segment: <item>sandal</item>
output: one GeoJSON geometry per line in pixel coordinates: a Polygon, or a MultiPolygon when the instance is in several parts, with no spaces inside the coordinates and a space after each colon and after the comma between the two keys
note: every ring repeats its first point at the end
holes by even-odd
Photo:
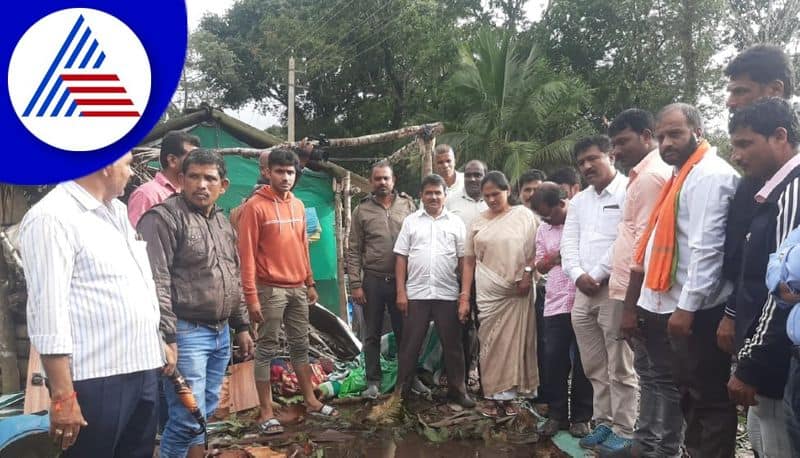
{"type": "Polygon", "coordinates": [[[275,418],[271,418],[266,421],[262,423],[258,424],[258,428],[259,432],[265,435],[275,435],[283,433],[285,430],[279,421],[275,418]]]}
{"type": "Polygon", "coordinates": [[[479,413],[484,416],[488,418],[499,418],[505,415],[505,410],[501,403],[497,401],[492,401],[489,406],[485,406],[485,405],[478,409],[479,413]]]}
{"type": "Polygon", "coordinates": [[[519,414],[519,407],[515,405],[510,402],[506,402],[503,404],[503,408],[505,415],[510,417],[515,416],[519,414]]]}
{"type": "Polygon", "coordinates": [[[309,415],[317,417],[328,418],[337,418],[339,415],[338,411],[333,407],[324,403],[321,408],[315,411],[313,410],[308,410],[309,415]]]}

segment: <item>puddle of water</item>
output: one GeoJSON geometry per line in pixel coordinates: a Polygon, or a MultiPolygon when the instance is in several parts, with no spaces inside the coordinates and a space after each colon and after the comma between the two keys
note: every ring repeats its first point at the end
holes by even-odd
{"type": "Polygon", "coordinates": [[[451,440],[440,443],[433,443],[416,433],[409,433],[400,439],[394,438],[391,432],[379,432],[369,437],[360,437],[347,443],[338,443],[324,444],[323,448],[326,458],[353,458],[358,457],[381,458],[492,458],[567,457],[548,440],[544,440],[540,443],[524,445],[501,443],[488,444],[478,440],[451,440]]]}

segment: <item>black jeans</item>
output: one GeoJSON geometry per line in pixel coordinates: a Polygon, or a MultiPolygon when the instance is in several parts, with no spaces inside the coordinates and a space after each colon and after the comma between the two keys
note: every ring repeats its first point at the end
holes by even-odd
{"type": "Polygon", "coordinates": [[[670,336],[673,358],[672,362],[674,379],[681,396],[681,406],[686,424],[685,444],[691,456],[728,458],[733,457],[735,452],[737,425],[737,414],[735,404],[728,398],[727,385],[730,374],[730,356],[718,347],[716,341],[716,330],[724,312],[724,304],[710,309],[695,311],[691,334],[686,338],[677,338],[670,336]]]}
{"type": "Polygon", "coordinates": [[[158,421],[158,369],[133,373],[78,381],[74,383],[82,413],[89,426],[80,430],[76,443],[60,456],[69,458],[100,457],[125,457],[148,458],[153,457],[158,421]]]}
{"type": "Polygon", "coordinates": [[[411,380],[416,373],[418,357],[431,320],[433,321],[442,346],[445,370],[447,377],[450,392],[466,393],[462,340],[462,325],[458,318],[457,308],[457,301],[433,300],[409,300],[407,316],[404,320],[405,335],[400,347],[397,385],[404,395],[408,394],[411,380]]]}
{"type": "Polygon", "coordinates": [[[592,419],[593,405],[593,389],[583,370],[579,352],[569,312],[543,318],[545,348],[543,365],[548,374],[543,386],[549,403],[549,418],[561,422],[566,422],[569,418],[573,423],[586,422],[592,419]],[[569,380],[570,374],[572,376],[571,391],[569,380]],[[569,416],[568,404],[572,408],[569,416]]]}
{"type": "Polygon", "coordinates": [[[362,287],[366,297],[366,304],[363,309],[366,332],[363,347],[366,370],[366,377],[368,382],[380,383],[382,376],[380,364],[380,343],[383,329],[384,315],[384,309],[388,309],[391,320],[392,327],[398,347],[400,348],[402,338],[403,318],[396,306],[396,285],[394,276],[380,276],[376,274],[365,272],[362,282],[362,287]]]}

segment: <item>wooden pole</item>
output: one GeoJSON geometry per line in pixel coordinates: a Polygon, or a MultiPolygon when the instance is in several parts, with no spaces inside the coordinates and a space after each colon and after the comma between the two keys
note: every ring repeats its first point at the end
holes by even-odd
{"type": "Polygon", "coordinates": [[[337,280],[339,292],[339,316],[343,321],[347,322],[347,297],[344,267],[344,246],[342,208],[342,187],[337,179],[333,179],[335,207],[335,223],[337,259],[337,280]]]}
{"type": "Polygon", "coordinates": [[[432,174],[432,160],[435,143],[435,138],[426,138],[421,135],[417,137],[417,145],[418,145],[422,160],[422,177],[432,174]]]}
{"type": "Polygon", "coordinates": [[[352,196],[351,179],[350,172],[348,172],[343,179],[343,192],[344,206],[343,225],[344,229],[343,233],[344,241],[344,253],[347,254],[349,247],[349,234],[351,225],[352,209],[351,200],[352,202],[352,196]]]}
{"type": "Polygon", "coordinates": [[[288,101],[287,105],[288,109],[287,116],[287,122],[288,126],[287,131],[287,139],[290,143],[295,141],[295,61],[293,55],[289,59],[288,90],[288,101]]]}
{"type": "Polygon", "coordinates": [[[12,318],[10,309],[7,303],[7,295],[9,284],[8,280],[3,280],[0,284],[0,392],[6,394],[19,391],[20,387],[20,375],[17,360],[17,349],[14,323],[12,318]]]}

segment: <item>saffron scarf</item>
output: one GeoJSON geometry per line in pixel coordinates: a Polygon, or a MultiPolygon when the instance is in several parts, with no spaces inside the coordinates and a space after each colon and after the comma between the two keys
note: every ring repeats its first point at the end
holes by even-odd
{"type": "Polygon", "coordinates": [[[649,239],[655,233],[649,262],[646,268],[645,287],[657,292],[666,292],[671,288],[677,267],[678,253],[676,241],[677,219],[680,191],[688,175],[695,165],[700,162],[711,145],[704,139],[681,168],[676,176],[672,177],[662,190],[659,196],[657,205],[651,214],[647,226],[640,239],[635,252],[635,261],[640,265],[644,265],[645,254],[649,239]]]}

